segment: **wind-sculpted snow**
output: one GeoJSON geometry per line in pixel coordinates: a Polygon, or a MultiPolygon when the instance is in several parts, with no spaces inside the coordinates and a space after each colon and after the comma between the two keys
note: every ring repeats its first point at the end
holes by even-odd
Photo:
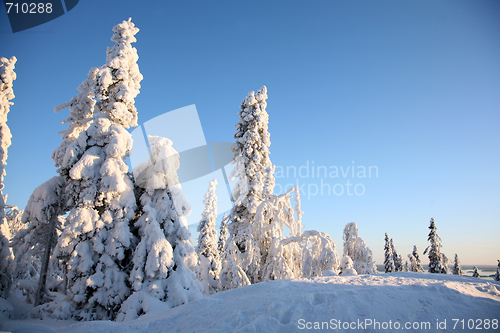
{"type": "Polygon", "coordinates": [[[166,311],[161,308],[136,320],[123,323],[101,321],[77,323],[70,321],[54,321],[50,319],[21,321],[7,320],[0,324],[0,330],[19,333],[38,332],[118,332],[123,333],[138,332],[300,332],[313,330],[301,329],[302,325],[326,322],[330,325],[347,322],[361,322],[364,330],[359,329],[343,331],[393,332],[398,330],[380,330],[364,324],[369,321],[382,323],[391,321],[393,326],[397,321],[401,325],[418,323],[419,327],[429,322],[431,329],[405,329],[404,332],[466,332],[468,319],[499,319],[500,307],[500,283],[452,275],[420,273],[398,273],[391,274],[323,277],[308,279],[284,280],[265,282],[220,293],[166,311]],[[453,330],[453,319],[465,319],[465,331],[459,325],[453,330]],[[446,319],[446,329],[436,330],[436,321],[443,323],[446,319]]]}

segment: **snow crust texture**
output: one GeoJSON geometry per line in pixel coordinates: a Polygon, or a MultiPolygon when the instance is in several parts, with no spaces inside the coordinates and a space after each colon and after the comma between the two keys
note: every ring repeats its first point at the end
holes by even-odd
{"type": "MultiPolygon", "coordinates": [[[[319,331],[300,329],[300,323],[331,322],[335,320],[343,322],[353,322],[369,320],[380,322],[419,323],[429,322],[431,326],[430,332],[467,332],[460,327],[453,328],[453,319],[464,319],[466,324],[468,319],[497,319],[500,312],[500,283],[453,275],[403,272],[378,275],[340,276],[319,277],[308,279],[284,280],[265,282],[213,295],[164,312],[146,315],[136,320],[124,323],[101,321],[76,323],[72,322],[48,322],[39,320],[35,323],[11,320],[0,323],[0,330],[19,333],[38,332],[66,332],[70,333],[85,332],[215,332],[290,332],[319,331]],[[446,329],[436,330],[436,321],[441,322],[446,321],[446,329]]],[[[364,332],[381,332],[382,330],[366,326],[364,332]]],[[[422,332],[422,329],[409,329],[404,332],[422,332]]],[[[389,332],[398,330],[384,330],[389,332]]]]}

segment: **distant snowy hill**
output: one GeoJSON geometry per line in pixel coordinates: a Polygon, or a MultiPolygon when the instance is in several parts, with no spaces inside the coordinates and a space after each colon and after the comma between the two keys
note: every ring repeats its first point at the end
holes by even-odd
{"type": "Polygon", "coordinates": [[[479,328],[487,332],[499,331],[500,309],[500,283],[474,278],[439,274],[417,273],[393,273],[389,274],[350,276],[330,276],[311,279],[283,280],[259,283],[254,285],[220,293],[165,311],[152,315],[147,315],[133,321],[122,323],[97,321],[89,322],[58,321],[51,319],[4,320],[0,325],[0,331],[29,333],[34,332],[118,332],[122,333],[135,332],[290,332],[318,331],[313,328],[323,326],[324,330],[391,332],[403,329],[408,332],[436,332],[475,331],[479,328]]]}

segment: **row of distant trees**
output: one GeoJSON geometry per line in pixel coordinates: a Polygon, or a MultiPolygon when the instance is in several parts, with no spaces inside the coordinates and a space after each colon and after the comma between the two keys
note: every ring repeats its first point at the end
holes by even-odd
{"type": "MultiPolygon", "coordinates": [[[[431,218],[429,227],[430,231],[428,235],[428,240],[430,244],[425,250],[423,254],[428,254],[429,263],[428,268],[428,273],[437,273],[446,274],[463,275],[460,260],[457,253],[455,255],[453,268],[450,271],[448,257],[441,251],[442,245],[442,240],[437,231],[437,227],[434,218],[431,218]]],[[[394,240],[389,238],[387,233],[385,233],[384,260],[385,273],[405,271],[414,272],[424,272],[424,270],[416,244],[414,245],[412,253],[408,254],[408,258],[403,265],[402,255],[398,255],[395,247],[394,240]]],[[[494,281],[500,281],[500,261],[499,259],[496,273],[494,277],[494,281]]],[[[478,268],[474,266],[472,277],[479,277],[478,268]]]]}

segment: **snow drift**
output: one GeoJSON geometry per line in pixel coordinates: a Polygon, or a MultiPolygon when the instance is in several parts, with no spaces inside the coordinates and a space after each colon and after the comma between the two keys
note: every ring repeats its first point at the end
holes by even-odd
{"type": "Polygon", "coordinates": [[[264,282],[220,293],[159,313],[145,315],[135,320],[122,323],[105,321],[83,322],[30,319],[24,320],[6,320],[0,324],[0,330],[19,333],[28,332],[167,332],[292,332],[311,331],[306,327],[314,327],[315,323],[322,325],[326,321],[331,331],[335,325],[356,322],[355,328],[346,331],[397,331],[393,329],[384,330],[365,325],[368,321],[390,324],[394,328],[397,322],[402,327],[407,323],[417,328],[404,329],[406,332],[437,331],[443,332],[470,331],[467,326],[470,318],[476,328],[480,319],[484,330],[488,318],[490,331],[498,331],[498,321],[500,317],[500,283],[473,278],[441,274],[415,273],[399,273],[351,276],[338,276],[264,282]],[[358,321],[363,323],[363,330],[358,325],[358,321]],[[425,328],[426,323],[430,324],[430,329],[425,328]],[[462,329],[462,318],[466,328],[462,329]],[[497,327],[492,323],[496,318],[497,327]],[[442,326],[446,319],[446,329],[442,326]]]}

